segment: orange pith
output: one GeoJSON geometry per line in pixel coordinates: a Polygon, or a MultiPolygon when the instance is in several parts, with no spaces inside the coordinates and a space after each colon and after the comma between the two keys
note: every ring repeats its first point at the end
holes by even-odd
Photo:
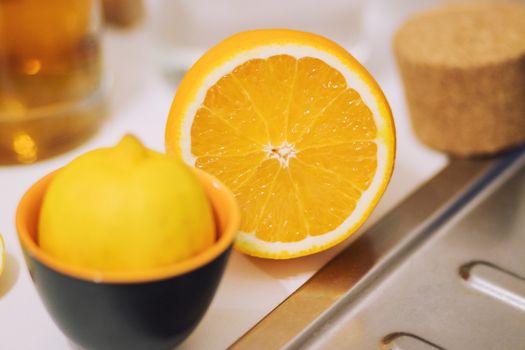
{"type": "MultiPolygon", "coordinates": [[[[377,116],[340,71],[319,57],[279,53],[262,57],[248,58],[224,73],[204,91],[200,102],[188,97],[192,83],[183,83],[172,107],[167,127],[167,150],[181,153],[186,161],[216,176],[234,192],[242,213],[241,236],[236,245],[239,249],[252,255],[275,258],[286,258],[310,254],[330,247],[344,239],[357,229],[370,213],[385,188],[392,171],[394,148],[394,129],[386,100],[363,68],[353,58],[350,63],[358,72],[379,102],[376,109],[381,115],[377,116]],[[353,216],[360,201],[372,186],[374,192],[366,196],[366,206],[353,216]],[[190,107],[177,104],[194,104],[194,113],[187,113],[190,107]],[[192,125],[189,129],[182,126],[189,119],[192,125]],[[184,154],[185,146],[191,154],[191,158],[184,154]],[[387,150],[380,154],[379,147],[387,150]]],[[[197,81],[195,71],[187,73],[191,80],[197,81]]],[[[273,31],[282,36],[290,31],[273,31]]],[[[209,56],[202,59],[213,62],[209,56]]]]}

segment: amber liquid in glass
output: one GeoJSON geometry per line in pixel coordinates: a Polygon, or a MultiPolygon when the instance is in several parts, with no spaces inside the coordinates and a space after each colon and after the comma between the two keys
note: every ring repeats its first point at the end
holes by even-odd
{"type": "Polygon", "coordinates": [[[100,42],[96,30],[99,13],[95,1],[87,0],[0,0],[0,164],[21,163],[30,163],[65,151],[83,142],[96,131],[104,115],[104,98],[102,88],[100,42]]]}

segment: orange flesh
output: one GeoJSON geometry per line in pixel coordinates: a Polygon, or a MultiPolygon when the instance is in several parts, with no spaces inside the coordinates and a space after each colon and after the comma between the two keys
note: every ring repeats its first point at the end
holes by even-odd
{"type": "Polygon", "coordinates": [[[308,57],[298,59],[287,55],[278,55],[263,59],[252,59],[237,67],[210,88],[194,119],[191,130],[191,151],[196,159],[196,166],[216,176],[233,190],[241,208],[242,218],[241,231],[254,232],[257,238],[270,242],[293,242],[302,240],[309,235],[320,235],[334,230],[350,216],[363,192],[369,187],[377,169],[377,129],[371,112],[356,91],[347,86],[345,78],[336,70],[319,59],[308,57]]]}

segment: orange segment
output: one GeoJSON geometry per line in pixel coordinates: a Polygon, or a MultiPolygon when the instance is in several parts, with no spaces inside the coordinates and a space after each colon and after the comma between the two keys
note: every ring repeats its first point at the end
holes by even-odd
{"type": "Polygon", "coordinates": [[[234,189],[234,193],[239,203],[242,203],[241,209],[242,225],[242,230],[248,232],[255,232],[263,215],[266,206],[273,190],[274,183],[281,170],[279,162],[272,160],[266,160],[255,170],[253,174],[242,183],[238,188],[234,189]]]}
{"type": "Polygon", "coordinates": [[[326,249],[349,237],[368,217],[385,189],[392,172],[395,149],[395,132],[391,114],[382,92],[363,67],[345,51],[330,41],[312,34],[283,30],[262,30],[238,34],[212,49],[190,70],[180,86],[171,109],[166,131],[167,151],[178,153],[187,162],[215,175],[234,191],[242,213],[241,231],[236,242],[237,249],[252,255],[279,259],[306,255],[326,249]]]}
{"type": "Polygon", "coordinates": [[[223,115],[215,114],[208,109],[204,107],[199,109],[195,117],[195,121],[191,131],[192,145],[192,151],[195,156],[239,156],[256,151],[260,151],[261,147],[264,143],[253,138],[255,134],[252,130],[256,128],[249,124],[245,125],[227,119],[223,115]]]}
{"type": "Polygon", "coordinates": [[[297,158],[307,164],[312,165],[321,171],[330,172],[344,178],[362,192],[366,190],[370,185],[373,179],[377,165],[377,145],[372,142],[355,141],[351,142],[306,148],[297,153],[297,158]]]}
{"type": "Polygon", "coordinates": [[[297,142],[297,147],[299,148],[317,145],[326,145],[346,142],[349,140],[368,140],[373,141],[377,135],[377,129],[371,112],[368,107],[364,104],[358,93],[352,89],[346,89],[341,93],[320,113],[312,124],[307,130],[303,130],[302,137],[297,142]]]}
{"type": "Polygon", "coordinates": [[[305,57],[297,60],[297,69],[294,92],[291,101],[287,129],[287,138],[290,143],[294,143],[300,136],[309,131],[310,126],[316,121],[326,108],[328,108],[332,103],[346,88],[346,82],[342,74],[322,61],[318,59],[310,57],[305,57]]]}
{"type": "Polygon", "coordinates": [[[291,97],[296,60],[290,56],[282,55],[271,57],[267,59],[256,59],[250,60],[236,68],[232,74],[238,84],[238,88],[247,98],[251,102],[251,106],[257,113],[260,120],[263,120],[267,137],[266,141],[272,143],[280,143],[285,139],[284,130],[284,126],[291,97]],[[271,86],[273,89],[261,89],[260,86],[271,86]]]}
{"type": "Polygon", "coordinates": [[[324,168],[320,168],[313,164],[309,164],[301,161],[295,161],[290,168],[290,170],[297,187],[301,189],[299,193],[299,199],[304,209],[304,214],[308,222],[310,235],[321,235],[331,231],[341,225],[354,209],[362,193],[352,183],[342,176],[324,168]]]}
{"type": "MultiPolygon", "coordinates": [[[[298,195],[299,191],[295,188],[295,184],[288,169],[279,166],[279,169],[274,180],[269,186],[270,191],[266,203],[262,210],[258,225],[255,231],[257,239],[267,242],[281,242],[283,237],[283,232],[286,232],[286,238],[288,242],[295,242],[303,240],[309,233],[301,202],[298,195]]],[[[274,160],[272,161],[278,164],[278,161],[274,160]]]]}
{"type": "Polygon", "coordinates": [[[217,174],[225,185],[232,189],[236,189],[244,183],[248,179],[253,176],[258,169],[258,165],[267,157],[263,152],[258,151],[256,152],[248,153],[237,156],[223,156],[219,155],[211,156],[204,156],[197,158],[195,166],[204,170],[207,172],[217,174]]]}

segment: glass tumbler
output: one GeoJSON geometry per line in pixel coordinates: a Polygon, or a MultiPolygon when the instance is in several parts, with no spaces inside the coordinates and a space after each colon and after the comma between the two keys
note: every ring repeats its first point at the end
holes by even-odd
{"type": "Polygon", "coordinates": [[[0,0],[0,164],[29,163],[61,153],[81,143],[96,131],[104,115],[104,94],[102,74],[100,32],[101,28],[101,7],[98,0],[0,0]]]}

